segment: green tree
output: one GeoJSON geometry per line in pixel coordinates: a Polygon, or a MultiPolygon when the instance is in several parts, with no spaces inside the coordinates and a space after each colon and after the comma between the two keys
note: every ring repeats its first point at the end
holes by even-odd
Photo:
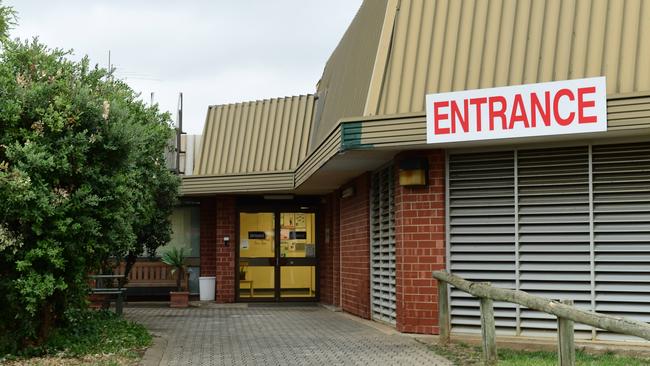
{"type": "Polygon", "coordinates": [[[106,70],[91,66],[87,57],[78,62],[70,60],[68,52],[48,48],[35,40],[28,42],[8,40],[6,33],[14,16],[10,8],[0,7],[0,37],[2,44],[0,55],[0,310],[0,353],[44,340],[53,326],[64,324],[67,310],[86,306],[87,275],[98,270],[111,258],[121,258],[167,243],[170,233],[169,215],[176,198],[178,179],[166,168],[164,154],[173,131],[168,114],[160,113],[156,106],[145,106],[125,83],[112,79],[106,70]]]}
{"type": "Polygon", "coordinates": [[[2,1],[0,1],[0,41],[5,41],[8,39],[9,31],[16,23],[16,14],[12,7],[2,6],[2,1]]]}

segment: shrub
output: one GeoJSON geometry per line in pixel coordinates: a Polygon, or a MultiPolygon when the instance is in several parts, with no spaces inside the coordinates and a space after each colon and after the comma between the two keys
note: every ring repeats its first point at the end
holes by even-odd
{"type": "MultiPolygon", "coordinates": [[[[0,55],[0,310],[0,335],[11,335],[0,341],[0,353],[43,343],[53,328],[67,323],[69,310],[86,306],[87,274],[98,270],[111,258],[133,257],[145,247],[155,247],[168,241],[170,232],[169,216],[176,197],[178,179],[166,167],[164,154],[173,131],[168,114],[160,113],[157,106],[146,106],[125,83],[113,79],[107,71],[91,65],[87,57],[77,62],[69,58],[70,52],[49,48],[35,40],[27,42],[8,40],[3,35],[0,55]]],[[[7,25],[7,8],[0,6],[0,15],[7,25]]],[[[0,20],[0,34],[7,29],[0,20]]]]}

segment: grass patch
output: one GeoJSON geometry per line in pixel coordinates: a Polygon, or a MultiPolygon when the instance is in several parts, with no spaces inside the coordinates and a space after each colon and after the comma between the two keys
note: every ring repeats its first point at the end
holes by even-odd
{"type": "MultiPolygon", "coordinates": [[[[498,349],[499,362],[498,366],[553,366],[557,365],[557,355],[555,352],[537,351],[525,351],[505,349],[498,349]]],[[[576,365],[581,366],[645,366],[650,365],[650,357],[639,357],[620,355],[611,352],[600,354],[592,354],[578,350],[576,353],[576,365]]],[[[482,365],[481,358],[481,348],[459,343],[445,346],[435,345],[431,346],[433,351],[449,359],[454,365],[463,366],[477,366],[482,365]]]]}
{"type": "Polygon", "coordinates": [[[128,321],[108,311],[84,311],[74,311],[67,314],[68,325],[54,330],[48,340],[42,345],[35,347],[30,347],[17,354],[0,356],[0,365],[4,361],[11,365],[29,365],[33,364],[54,365],[63,364],[88,365],[122,365],[136,363],[140,358],[144,349],[152,343],[152,337],[142,325],[128,321]]]}

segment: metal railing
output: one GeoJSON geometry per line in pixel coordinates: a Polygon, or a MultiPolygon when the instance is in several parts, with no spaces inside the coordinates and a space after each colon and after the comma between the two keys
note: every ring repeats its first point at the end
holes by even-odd
{"type": "Polygon", "coordinates": [[[496,330],[494,315],[493,301],[507,302],[521,305],[528,308],[556,316],[558,320],[558,364],[562,366],[574,366],[575,360],[574,322],[588,325],[612,332],[634,336],[650,340],[650,324],[631,319],[582,310],[574,307],[572,300],[557,301],[531,295],[522,291],[494,287],[485,282],[471,282],[444,271],[434,271],[432,275],[438,282],[438,290],[440,341],[443,345],[449,342],[451,326],[448,291],[448,284],[453,286],[460,290],[479,298],[480,302],[481,338],[483,358],[486,365],[492,365],[497,363],[496,330]]]}

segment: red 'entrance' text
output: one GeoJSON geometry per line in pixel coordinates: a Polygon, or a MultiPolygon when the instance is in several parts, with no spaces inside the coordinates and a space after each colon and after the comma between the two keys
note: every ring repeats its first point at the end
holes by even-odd
{"type": "Polygon", "coordinates": [[[532,92],[525,95],[517,92],[511,99],[498,95],[486,97],[465,98],[461,100],[440,100],[433,103],[434,134],[438,135],[499,130],[526,129],[555,125],[565,127],[575,123],[582,124],[597,123],[597,118],[591,110],[596,104],[593,98],[597,90],[593,85],[572,90],[567,88],[559,89],[553,93],[546,91],[542,93],[532,92]]]}

